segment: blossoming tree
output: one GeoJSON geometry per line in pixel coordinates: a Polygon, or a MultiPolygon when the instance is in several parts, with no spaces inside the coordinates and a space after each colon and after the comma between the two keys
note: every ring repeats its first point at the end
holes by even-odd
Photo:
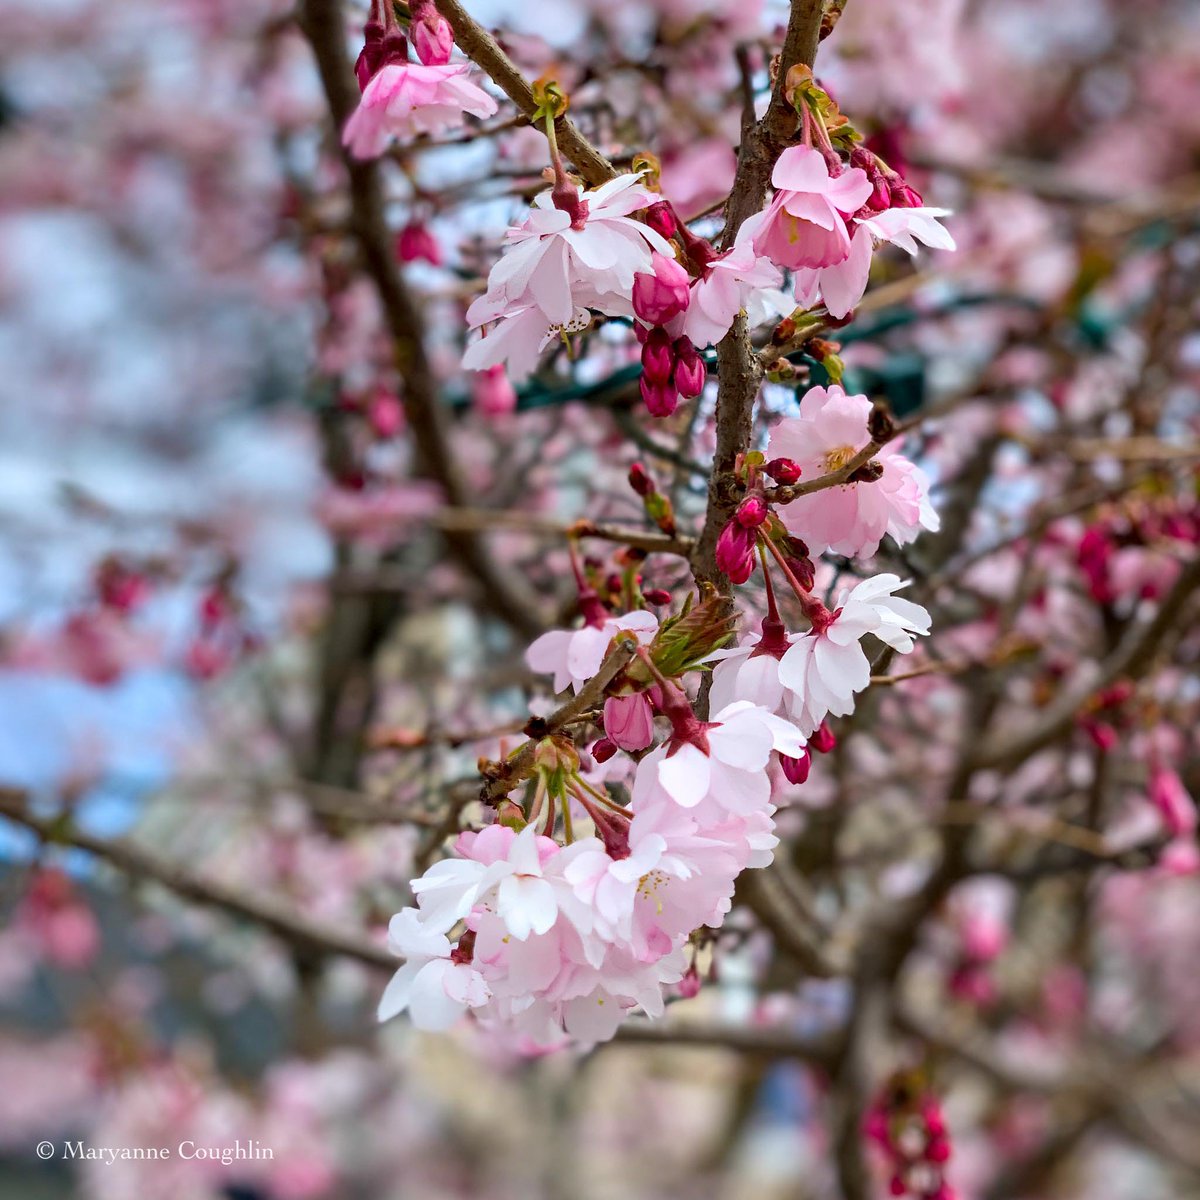
{"type": "MultiPolygon", "coordinates": [[[[156,512],[136,538],[121,502],[76,486],[74,519],[109,531],[54,622],[13,622],[6,653],[16,676],[62,674],[110,691],[150,665],[191,679],[202,718],[159,795],[139,796],[132,830],[96,830],[87,807],[112,767],[72,762],[50,782],[0,791],[0,815],[21,832],[0,991],[18,1009],[34,971],[72,979],[104,968],[97,1012],[40,1047],[4,1046],[0,1061],[58,1081],[37,1115],[101,1139],[275,1142],[276,1155],[85,1173],[89,1195],[387,1196],[399,1171],[424,1195],[558,1195],[561,1145],[577,1145],[630,1195],[662,1196],[725,1171],[732,1187],[765,1174],[735,1157],[761,1117],[786,1126],[796,1166],[776,1173],[816,1197],[1144,1196],[1197,1186],[1195,952],[1200,920],[1195,802],[1200,511],[1197,499],[1196,195],[1196,27],[1184,4],[1155,3],[1168,44],[1122,4],[1080,0],[1063,10],[1107,21],[1103,48],[1029,5],[793,0],[788,4],[549,4],[538,18],[447,0],[235,4],[204,0],[185,19],[213,110],[191,128],[156,111],[174,67],[150,53],[96,171],[41,169],[61,116],[33,85],[12,146],[31,210],[62,201],[164,254],[181,252],[181,221],[138,227],[119,197],[160,202],[175,171],[187,196],[193,275],[221,307],[236,293],[316,348],[280,356],[268,417],[242,436],[297,439],[297,459],[260,470],[305,479],[299,506],[320,524],[321,572],[288,565],[271,588],[255,573],[269,479],[240,494],[206,483],[186,518],[156,512]],[[215,1044],[173,1041],[124,969],[141,954],[169,979],[171,952],[199,963],[210,1006],[291,1030],[245,1095],[223,1074],[215,1044]],[[90,861],[173,896],[124,947],[90,861]],[[672,1056],[709,1053],[726,1074],[691,1091],[721,1095],[720,1116],[671,1111],[672,1056]],[[548,1111],[526,1162],[489,1129],[548,1111]],[[481,1096],[438,1094],[436,1120],[420,1115],[446,1075],[468,1077],[481,1096]],[[569,1102],[557,1095],[563,1062],[590,1064],[569,1102]],[[365,1122],[372,1153],[355,1157],[343,1139],[365,1122]],[[457,1191],[438,1170],[466,1162],[457,1191]]],[[[93,10],[14,23],[18,68],[100,31],[120,63],[123,32],[93,10]]],[[[178,421],[251,386],[267,351],[250,336],[243,351],[205,342],[224,388],[180,384],[178,421]]],[[[174,463],[183,452],[147,419],[138,452],[174,463]]]]}

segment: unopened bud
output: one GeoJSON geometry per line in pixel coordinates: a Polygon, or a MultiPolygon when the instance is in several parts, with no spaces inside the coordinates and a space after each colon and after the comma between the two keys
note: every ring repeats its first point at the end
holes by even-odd
{"type": "Polygon", "coordinates": [[[796,332],[796,322],[790,317],[785,317],[777,324],[772,333],[771,342],[777,345],[782,345],[792,340],[796,332]]]}
{"type": "Polygon", "coordinates": [[[670,416],[675,410],[678,404],[678,394],[671,383],[652,383],[645,374],[640,381],[640,391],[647,408],[651,415],[660,418],[670,416]]]}
{"type": "Polygon", "coordinates": [[[820,726],[816,729],[809,739],[809,745],[818,752],[824,754],[831,752],[837,746],[837,739],[829,728],[827,722],[823,721],[820,726]]]}
{"type": "Polygon", "coordinates": [[[762,471],[777,483],[784,485],[790,485],[796,483],[801,477],[803,469],[791,459],[780,457],[767,462],[762,471]]]}
{"type": "Polygon", "coordinates": [[[681,337],[675,340],[673,348],[676,357],[676,361],[673,378],[676,389],[682,396],[689,399],[700,395],[703,390],[706,378],[706,368],[693,343],[686,337],[681,337]]]}
{"type": "Polygon", "coordinates": [[[756,529],[764,523],[769,513],[768,507],[763,497],[758,495],[752,495],[743,500],[736,510],[735,518],[740,525],[747,529],[756,529]]]}
{"type": "Polygon", "coordinates": [[[755,530],[746,528],[735,518],[726,525],[718,537],[715,555],[718,568],[735,584],[745,583],[753,573],[755,564],[754,550],[757,538],[755,530]]]}
{"type": "Polygon", "coordinates": [[[645,220],[647,225],[666,239],[670,239],[676,231],[676,222],[670,205],[665,202],[661,201],[653,204],[645,210],[645,220]]]}
{"type": "Polygon", "coordinates": [[[675,260],[657,252],[651,254],[652,272],[635,272],[632,293],[632,301],[635,315],[652,326],[665,325],[687,309],[690,297],[690,278],[685,268],[675,260]]]}
{"type": "Polygon", "coordinates": [[[671,340],[663,328],[655,328],[650,331],[642,348],[641,359],[644,374],[642,382],[648,381],[653,384],[669,384],[675,362],[675,358],[671,340]]]}
{"type": "Polygon", "coordinates": [[[798,785],[805,783],[809,776],[811,768],[811,754],[806,746],[799,757],[780,755],[780,762],[785,776],[791,784],[798,785]]]}
{"type": "Polygon", "coordinates": [[[652,477],[641,462],[636,462],[630,467],[628,478],[631,487],[638,496],[645,497],[656,491],[656,487],[652,477]]]}
{"type": "Polygon", "coordinates": [[[670,604],[672,599],[671,593],[664,589],[651,589],[643,592],[643,599],[649,604],[656,606],[660,606],[670,604]]]}
{"type": "Polygon", "coordinates": [[[607,737],[599,738],[591,747],[590,751],[593,758],[597,763],[604,763],[613,757],[618,751],[617,745],[607,737]]]}

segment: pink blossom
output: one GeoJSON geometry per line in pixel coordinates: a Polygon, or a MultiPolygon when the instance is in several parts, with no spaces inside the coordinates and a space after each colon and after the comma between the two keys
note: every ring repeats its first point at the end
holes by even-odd
{"type": "Polygon", "coordinates": [[[1195,802],[1187,790],[1177,772],[1169,768],[1160,766],[1151,771],[1148,793],[1151,802],[1158,812],[1167,831],[1174,837],[1186,837],[1194,834],[1197,827],[1197,811],[1195,802]]]}
{"type": "Polygon", "coordinates": [[[411,19],[409,33],[413,48],[422,64],[433,66],[448,64],[454,44],[452,31],[448,23],[430,0],[422,0],[410,4],[411,19]]]}
{"type": "MultiPolygon", "coordinates": [[[[713,260],[692,284],[690,301],[683,322],[683,332],[698,346],[716,344],[729,330],[737,314],[749,305],[753,297],[780,287],[782,280],[780,270],[758,252],[753,243],[763,221],[761,213],[743,223],[731,249],[713,260]]],[[[793,306],[784,299],[778,316],[785,315],[793,306]]]]}
{"type": "Polygon", "coordinates": [[[508,230],[509,249],[490,271],[487,291],[466,313],[472,328],[499,322],[487,336],[468,347],[462,365],[477,370],[506,361],[513,376],[522,377],[535,367],[539,352],[561,332],[584,329],[590,324],[589,308],[616,316],[632,316],[631,296],[635,274],[651,270],[653,252],[669,258],[674,254],[670,243],[646,224],[632,219],[631,214],[657,202],[657,197],[640,182],[640,175],[625,174],[579,196],[574,206],[575,216],[555,206],[552,188],[538,195],[524,223],[508,230]],[[503,343],[488,345],[496,337],[504,338],[503,343]],[[520,329],[505,328],[520,321],[520,329]]]}
{"type": "Polygon", "coordinates": [[[406,263],[423,260],[434,266],[442,266],[443,258],[440,244],[425,224],[415,221],[407,224],[401,229],[396,238],[396,253],[400,261],[406,263]]]}
{"type": "Polygon", "coordinates": [[[497,110],[497,102],[468,78],[471,69],[465,64],[430,66],[401,61],[391,61],[377,70],[364,89],[357,108],[347,121],[342,140],[357,159],[377,158],[394,139],[406,140],[423,133],[437,133],[461,123],[464,112],[481,118],[493,115],[497,110]]]}
{"type": "Polygon", "coordinates": [[[830,314],[840,319],[846,317],[858,304],[866,291],[875,244],[889,242],[900,246],[913,256],[918,253],[917,241],[936,249],[955,250],[954,240],[937,219],[950,215],[949,210],[937,208],[892,208],[885,211],[855,219],[848,256],[839,262],[824,266],[797,269],[794,280],[796,301],[801,307],[811,308],[819,301],[823,302],[830,314]]]}
{"type": "Polygon", "coordinates": [[[854,695],[866,688],[870,681],[870,662],[860,640],[869,633],[900,653],[909,653],[914,648],[913,635],[927,635],[931,623],[926,609],[892,594],[908,584],[892,574],[883,574],[864,580],[840,597],[832,619],[824,629],[789,637],[790,647],[779,662],[778,679],[784,690],[782,705],[806,735],[814,732],[828,715],[843,716],[854,710],[854,695]]]}
{"type": "Polygon", "coordinates": [[[636,610],[623,616],[606,618],[601,625],[588,625],[576,630],[552,630],[539,636],[526,651],[526,663],[536,674],[553,674],[555,691],[559,692],[570,686],[576,690],[596,674],[614,636],[623,630],[633,632],[640,644],[649,645],[657,631],[658,621],[655,615],[644,610],[636,610]]]}
{"type": "MultiPolygon", "coordinates": [[[[915,539],[920,529],[937,530],[940,522],[928,499],[928,482],[923,472],[898,452],[902,441],[897,438],[881,448],[875,457],[884,471],[875,481],[844,484],[802,496],[779,508],[780,518],[790,533],[804,541],[813,553],[828,551],[849,556],[875,554],[885,533],[902,545],[915,539]]],[[[843,468],[870,439],[867,427],[872,405],[866,395],[847,395],[840,386],[810,388],[801,401],[799,417],[782,420],[771,433],[767,454],[784,456],[796,462],[807,480],[843,468]]]]}
{"type": "Polygon", "coordinates": [[[777,191],[752,239],[753,251],[780,266],[791,269],[824,267],[843,261],[850,252],[850,240],[845,218],[862,207],[873,192],[872,184],[861,167],[846,169],[832,177],[824,155],[813,147],[800,145],[787,148],[777,161],[772,174],[772,184],[777,191]]]}

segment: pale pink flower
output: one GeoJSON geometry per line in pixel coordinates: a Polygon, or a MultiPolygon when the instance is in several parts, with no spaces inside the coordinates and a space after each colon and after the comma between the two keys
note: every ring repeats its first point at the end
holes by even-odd
{"type": "Polygon", "coordinates": [[[704,804],[706,813],[745,813],[759,809],[769,802],[770,786],[765,770],[773,749],[792,756],[800,754],[806,740],[791,724],[758,706],[740,700],[718,712],[713,720],[684,737],[682,730],[639,763],[638,776],[648,773],[667,796],[680,806],[691,809],[704,804]]]}
{"type": "Polygon", "coordinates": [[[394,139],[409,139],[423,133],[437,133],[461,123],[464,112],[484,119],[497,111],[497,102],[468,78],[470,69],[467,64],[427,65],[394,60],[382,66],[367,83],[357,107],[345,125],[343,141],[357,159],[377,158],[394,139]]]}
{"type": "Polygon", "coordinates": [[[870,662],[860,640],[869,633],[900,653],[910,653],[914,647],[913,635],[928,634],[931,620],[925,608],[892,594],[908,584],[893,574],[881,574],[864,580],[840,596],[832,619],[824,628],[789,638],[792,644],[779,663],[778,677],[785,690],[784,706],[806,735],[813,733],[828,715],[843,716],[853,711],[855,695],[870,684],[870,662]]]}
{"type": "Polygon", "coordinates": [[[772,175],[772,185],[777,190],[752,241],[754,250],[779,266],[791,269],[824,267],[843,261],[850,253],[850,239],[845,218],[859,210],[871,196],[873,187],[865,171],[858,167],[845,169],[838,176],[831,176],[825,155],[810,146],[793,146],[785,150],[776,163],[772,175]]]}
{"type": "MultiPolygon", "coordinates": [[[[691,301],[683,318],[682,331],[697,346],[716,344],[729,330],[738,313],[764,297],[770,297],[783,281],[779,269],[756,252],[753,242],[763,222],[764,214],[757,214],[741,225],[732,248],[712,261],[691,285],[691,301]]],[[[783,296],[781,304],[768,303],[768,308],[777,316],[786,315],[793,307],[783,296]]]]}
{"type": "Polygon", "coordinates": [[[469,1008],[478,1008],[488,1002],[490,991],[481,974],[470,963],[453,961],[451,945],[445,935],[424,927],[415,909],[404,909],[390,920],[388,935],[389,949],[407,960],[389,982],[379,1002],[377,1016],[380,1021],[386,1021],[407,1009],[413,1022],[419,1028],[434,1031],[449,1029],[469,1008]]]}
{"type": "Polygon", "coordinates": [[[526,220],[506,233],[510,247],[490,271],[487,292],[468,309],[468,321],[473,329],[499,319],[500,326],[466,350],[463,365],[478,370],[506,361],[515,377],[528,373],[536,363],[538,352],[562,331],[588,327],[590,308],[615,316],[632,316],[631,296],[635,273],[652,271],[652,252],[673,258],[672,245],[650,226],[629,216],[659,201],[634,174],[625,174],[579,196],[575,217],[554,205],[552,188],[538,195],[526,220]],[[505,330],[505,345],[487,346],[510,322],[520,319],[521,330],[505,330]]]}
{"type": "MultiPolygon", "coordinates": [[[[940,522],[928,499],[928,480],[922,471],[898,452],[903,440],[895,438],[874,456],[884,470],[880,478],[870,482],[849,483],[804,495],[779,508],[779,516],[790,533],[804,541],[813,554],[829,551],[849,556],[875,554],[885,533],[902,545],[915,539],[920,529],[937,530],[940,522]]],[[[798,464],[805,479],[811,480],[843,467],[870,439],[867,426],[872,406],[866,395],[847,395],[840,386],[810,388],[801,401],[799,417],[782,420],[771,432],[767,457],[786,457],[798,464]]]]}
{"type": "Polygon", "coordinates": [[[576,690],[596,674],[614,637],[621,631],[631,631],[641,645],[649,645],[658,629],[658,619],[646,610],[636,610],[622,616],[605,618],[601,625],[586,625],[576,630],[552,630],[539,636],[526,651],[525,660],[530,669],[541,674],[554,674],[554,691],[559,692],[570,686],[576,690]]]}
{"type": "Polygon", "coordinates": [[[830,314],[840,319],[845,317],[858,305],[866,291],[875,244],[889,242],[898,245],[914,257],[918,251],[917,242],[939,249],[955,250],[954,240],[937,219],[951,214],[949,210],[937,208],[906,208],[896,207],[854,221],[849,253],[842,261],[821,267],[798,269],[795,274],[795,298],[800,307],[811,308],[819,301],[823,302],[830,314]]]}

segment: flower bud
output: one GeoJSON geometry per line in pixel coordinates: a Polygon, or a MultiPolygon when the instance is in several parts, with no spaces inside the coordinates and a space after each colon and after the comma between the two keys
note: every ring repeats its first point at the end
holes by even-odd
{"type": "Polygon", "coordinates": [[[483,371],[475,373],[472,382],[472,402],[475,410],[486,416],[493,417],[505,416],[513,412],[517,405],[517,395],[501,364],[497,364],[483,371]]]}
{"type": "Polygon", "coordinates": [[[696,965],[692,963],[677,985],[679,994],[682,999],[690,999],[695,997],[701,989],[701,980],[696,965]]]}
{"type": "Polygon", "coordinates": [[[440,266],[444,260],[439,243],[425,225],[420,222],[410,222],[401,229],[396,239],[395,248],[397,257],[401,262],[408,263],[419,260],[424,260],[435,266],[440,266]]]}
{"type": "Polygon", "coordinates": [[[837,739],[828,726],[827,722],[823,721],[809,739],[809,743],[814,749],[823,754],[828,753],[836,747],[837,739]]]}
{"type": "Polygon", "coordinates": [[[673,385],[669,383],[652,383],[644,374],[640,381],[640,388],[642,396],[651,415],[659,418],[670,416],[676,409],[678,402],[678,395],[673,385]]]}
{"type": "Polygon", "coordinates": [[[644,498],[655,492],[656,488],[653,478],[647,471],[643,464],[636,462],[630,467],[628,478],[631,487],[637,495],[644,498]]]}
{"type": "Polygon", "coordinates": [[[613,757],[619,751],[617,746],[610,738],[604,737],[592,744],[590,751],[592,758],[598,763],[604,763],[613,757]]]}
{"type": "Polygon", "coordinates": [[[654,384],[669,384],[675,363],[675,357],[670,338],[662,328],[653,328],[648,335],[642,349],[641,360],[645,379],[654,384]]]}
{"type": "Polygon", "coordinates": [[[646,749],[652,744],[654,736],[653,711],[648,699],[641,693],[634,693],[630,695],[609,697],[604,704],[604,728],[606,736],[622,749],[629,751],[638,751],[646,749]]]}
{"type": "Polygon", "coordinates": [[[384,29],[382,22],[368,21],[364,27],[364,45],[355,63],[355,76],[361,91],[365,89],[368,82],[382,64],[382,48],[384,29]]]}
{"type": "Polygon", "coordinates": [[[674,344],[676,359],[674,374],[674,383],[677,390],[682,396],[689,399],[701,395],[706,379],[706,367],[692,342],[687,337],[679,337],[674,344]]]}
{"type": "Polygon", "coordinates": [[[374,393],[367,405],[367,419],[376,435],[382,439],[390,439],[400,432],[404,421],[403,407],[398,397],[391,392],[380,390],[374,393]]]}
{"type": "Polygon", "coordinates": [[[764,473],[778,483],[784,485],[790,485],[796,483],[801,478],[802,470],[793,460],[781,457],[768,461],[763,468],[764,473]]]}
{"type": "Polygon", "coordinates": [[[651,256],[652,273],[639,272],[634,275],[632,298],[635,315],[652,326],[665,325],[686,310],[690,297],[689,287],[690,279],[685,268],[675,260],[654,251],[651,256]]]}
{"type": "Polygon", "coordinates": [[[795,785],[800,785],[806,782],[809,776],[811,767],[811,754],[806,747],[800,756],[794,757],[780,755],[780,761],[783,772],[788,781],[795,785]]]}
{"type": "Polygon", "coordinates": [[[672,596],[670,592],[664,589],[651,589],[643,592],[643,599],[649,604],[656,606],[661,606],[671,603],[672,596]]]}
{"type": "Polygon", "coordinates": [[[726,525],[718,537],[715,554],[718,568],[735,584],[745,583],[753,572],[755,563],[754,552],[757,536],[755,529],[748,529],[735,518],[726,525]]]}
{"type": "Polygon", "coordinates": [[[767,518],[769,510],[763,497],[759,495],[752,495],[745,498],[739,505],[734,516],[739,524],[748,529],[756,529],[764,523],[767,518]]]}
{"type": "Polygon", "coordinates": [[[421,63],[427,66],[443,66],[449,62],[454,43],[452,31],[448,23],[431,2],[411,6],[412,18],[410,32],[413,47],[421,63]]]}
{"type": "Polygon", "coordinates": [[[901,180],[890,186],[891,207],[897,207],[914,208],[923,206],[923,198],[919,193],[905,182],[901,180]]]}
{"type": "Polygon", "coordinates": [[[662,200],[653,204],[646,209],[644,215],[646,224],[666,239],[670,239],[676,232],[676,222],[670,205],[662,200]]]}

